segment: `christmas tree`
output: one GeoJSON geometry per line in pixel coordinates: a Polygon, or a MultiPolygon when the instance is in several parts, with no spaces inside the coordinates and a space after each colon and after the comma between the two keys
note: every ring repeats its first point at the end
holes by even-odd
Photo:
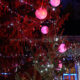
{"type": "MultiPolygon", "coordinates": [[[[2,77],[4,75],[5,78],[9,77],[12,80],[50,80],[54,80],[56,75],[58,76],[63,75],[61,74],[65,71],[64,69],[64,65],[62,68],[62,62],[61,60],[63,56],[61,53],[63,53],[68,49],[65,47],[64,40],[65,39],[61,39],[57,36],[61,36],[64,30],[61,26],[65,23],[63,22],[68,19],[69,13],[65,14],[66,15],[61,15],[61,10],[60,10],[62,6],[60,0],[12,0],[14,1],[8,0],[0,0],[0,58],[0,72],[2,77]],[[11,78],[12,74],[14,79],[11,78]],[[62,49],[63,48],[65,49],[62,49]],[[9,76],[6,76],[7,75],[9,76]]],[[[65,41],[66,43],[68,42],[66,41],[65,41]]]]}

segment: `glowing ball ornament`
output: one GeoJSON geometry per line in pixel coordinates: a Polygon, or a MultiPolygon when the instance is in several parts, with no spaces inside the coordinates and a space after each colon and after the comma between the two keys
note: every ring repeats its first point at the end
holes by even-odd
{"type": "Polygon", "coordinates": [[[41,30],[42,34],[48,34],[49,31],[48,26],[42,26],[41,30]]]}
{"type": "Polygon", "coordinates": [[[46,9],[41,7],[42,8],[37,9],[35,12],[35,16],[39,19],[41,20],[46,18],[47,16],[47,10],[46,9]]]}
{"type": "Polygon", "coordinates": [[[60,5],[60,0],[50,0],[50,4],[54,7],[56,7],[60,5]]]}
{"type": "Polygon", "coordinates": [[[58,49],[60,53],[62,53],[66,52],[67,49],[65,44],[64,43],[60,44],[60,45],[58,49]]]}

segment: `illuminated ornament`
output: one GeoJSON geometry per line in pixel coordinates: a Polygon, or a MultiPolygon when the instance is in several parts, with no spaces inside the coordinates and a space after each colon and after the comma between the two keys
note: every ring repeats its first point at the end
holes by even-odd
{"type": "Polygon", "coordinates": [[[47,34],[49,30],[47,26],[43,26],[41,29],[42,34],[47,34]]]}
{"type": "Polygon", "coordinates": [[[47,16],[47,10],[44,8],[40,8],[36,10],[35,13],[36,17],[41,20],[46,18],[47,16]]]}
{"type": "Polygon", "coordinates": [[[62,63],[63,62],[59,61],[58,68],[55,69],[58,71],[60,71],[62,68],[62,63]]]}
{"type": "Polygon", "coordinates": [[[56,7],[60,5],[60,0],[50,0],[50,4],[54,7],[56,7]]]}
{"type": "Polygon", "coordinates": [[[58,49],[60,53],[62,53],[66,52],[67,49],[65,44],[64,43],[60,44],[60,45],[58,49]]]}
{"type": "Polygon", "coordinates": [[[61,69],[62,68],[62,64],[60,60],[59,62],[59,68],[61,69]]]}

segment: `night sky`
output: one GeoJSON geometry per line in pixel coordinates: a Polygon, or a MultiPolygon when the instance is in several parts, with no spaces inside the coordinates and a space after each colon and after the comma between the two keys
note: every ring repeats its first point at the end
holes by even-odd
{"type": "Polygon", "coordinates": [[[64,13],[69,12],[70,13],[69,20],[64,22],[66,23],[63,25],[63,26],[65,30],[63,35],[69,35],[74,36],[78,35],[79,37],[80,33],[80,0],[62,0],[62,4],[63,6],[62,10],[62,14],[66,14],[64,13]]]}

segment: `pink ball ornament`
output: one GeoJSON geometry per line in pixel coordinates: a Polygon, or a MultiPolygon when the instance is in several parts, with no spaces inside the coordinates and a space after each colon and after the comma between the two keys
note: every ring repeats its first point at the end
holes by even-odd
{"type": "Polygon", "coordinates": [[[60,5],[60,0],[50,0],[50,4],[54,7],[56,7],[60,5]]]}
{"type": "Polygon", "coordinates": [[[46,18],[47,16],[47,10],[44,8],[40,8],[36,10],[35,13],[36,17],[41,20],[46,18]]]}
{"type": "Polygon", "coordinates": [[[67,49],[65,44],[64,43],[60,44],[60,45],[58,49],[60,53],[62,53],[66,52],[67,49]]]}
{"type": "Polygon", "coordinates": [[[47,26],[43,26],[41,29],[42,34],[47,34],[49,30],[47,26]]]}

